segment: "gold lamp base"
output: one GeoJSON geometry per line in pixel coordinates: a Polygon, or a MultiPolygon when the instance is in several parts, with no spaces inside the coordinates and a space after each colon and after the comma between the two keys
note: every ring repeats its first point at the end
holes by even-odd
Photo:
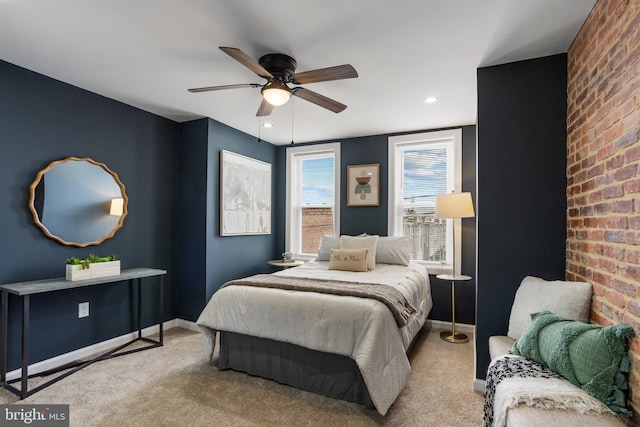
{"type": "Polygon", "coordinates": [[[440,338],[445,341],[452,343],[463,343],[468,342],[468,338],[465,334],[459,333],[454,333],[451,331],[444,331],[440,333],[440,338]]]}

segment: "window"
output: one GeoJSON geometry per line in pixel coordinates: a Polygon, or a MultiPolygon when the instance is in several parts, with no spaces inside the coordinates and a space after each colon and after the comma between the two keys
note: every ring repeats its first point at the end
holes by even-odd
{"type": "MultiPolygon", "coordinates": [[[[461,191],[461,129],[389,137],[389,212],[388,235],[405,235],[413,238],[412,259],[426,263],[432,273],[451,273],[453,236],[451,220],[435,218],[435,195],[461,191]]],[[[452,224],[456,229],[456,258],[460,259],[460,219],[455,219],[452,224]]]]}
{"type": "Polygon", "coordinates": [[[291,252],[298,258],[311,258],[316,255],[319,247],[321,235],[339,235],[340,169],[340,143],[335,143],[287,148],[287,159],[286,182],[287,186],[286,205],[287,212],[286,223],[286,239],[285,243],[286,251],[291,252]]]}

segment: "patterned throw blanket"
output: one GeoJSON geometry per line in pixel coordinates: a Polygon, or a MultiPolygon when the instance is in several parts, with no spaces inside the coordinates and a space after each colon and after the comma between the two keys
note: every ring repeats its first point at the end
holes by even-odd
{"type": "Polygon", "coordinates": [[[506,411],[510,408],[522,403],[540,408],[574,410],[581,413],[592,411],[596,413],[612,412],[605,405],[565,379],[561,375],[538,363],[520,356],[506,355],[494,360],[488,368],[484,408],[484,427],[504,426],[506,421],[506,411]]]}
{"type": "Polygon", "coordinates": [[[221,286],[221,288],[234,285],[261,287],[300,291],[315,292],[375,299],[385,304],[391,312],[399,327],[405,326],[410,316],[417,311],[407,300],[401,292],[391,286],[380,284],[361,283],[329,280],[316,279],[292,277],[268,274],[260,274],[244,278],[230,281],[221,286]]]}

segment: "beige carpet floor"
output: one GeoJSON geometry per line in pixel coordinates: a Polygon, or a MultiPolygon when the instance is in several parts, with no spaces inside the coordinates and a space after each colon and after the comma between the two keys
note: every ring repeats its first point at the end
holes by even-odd
{"type": "Polygon", "coordinates": [[[483,396],[472,391],[474,355],[472,342],[452,345],[441,340],[438,331],[422,330],[410,355],[412,373],[403,391],[385,417],[359,405],[328,398],[263,379],[232,371],[220,371],[204,359],[199,333],[179,328],[174,328],[165,332],[165,346],[96,363],[21,401],[6,390],[0,390],[0,403],[50,404],[65,403],[70,405],[70,426],[330,426],[414,426],[461,427],[482,425],[483,396]]]}

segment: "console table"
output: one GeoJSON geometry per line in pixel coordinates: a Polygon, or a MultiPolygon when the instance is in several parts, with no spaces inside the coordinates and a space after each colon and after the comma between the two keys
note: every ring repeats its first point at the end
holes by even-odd
{"type": "Polygon", "coordinates": [[[2,318],[1,320],[2,340],[0,347],[0,386],[14,393],[22,399],[98,361],[140,351],[163,346],[163,276],[167,274],[166,270],[146,268],[123,269],[120,275],[76,281],[67,281],[65,277],[0,285],[2,318]],[[29,391],[28,387],[29,319],[29,303],[30,295],[97,285],[110,284],[127,281],[132,285],[137,278],[137,337],[129,342],[87,361],[79,362],[70,366],[66,365],[63,369],[69,370],[29,391]],[[7,381],[8,327],[8,305],[9,293],[22,298],[22,349],[21,378],[11,381],[7,381]],[[159,321],[159,337],[157,341],[142,336],[142,278],[159,276],[159,321]],[[150,345],[124,351],[120,351],[138,341],[150,342],[150,345]],[[9,383],[21,381],[20,390],[9,383]]]}

